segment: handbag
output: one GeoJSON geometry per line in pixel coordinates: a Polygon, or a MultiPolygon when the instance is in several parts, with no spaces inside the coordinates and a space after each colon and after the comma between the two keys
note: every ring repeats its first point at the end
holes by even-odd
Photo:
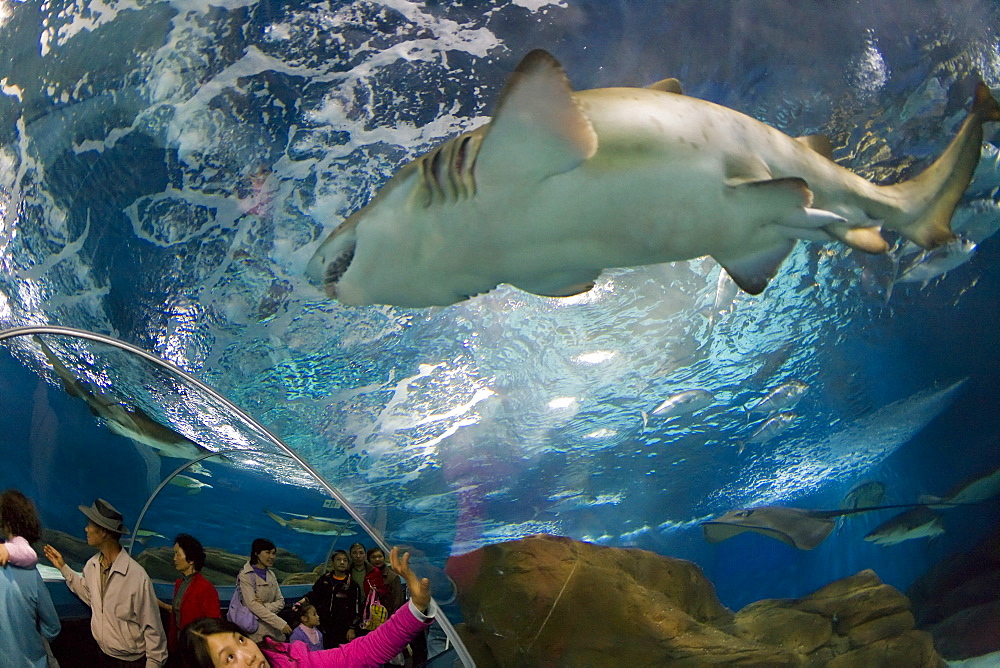
{"type": "MultiPolygon", "coordinates": [[[[236,586],[236,591],[231,599],[227,614],[227,619],[238,626],[245,634],[252,634],[257,631],[259,624],[259,618],[248,608],[243,600],[239,579],[237,577],[236,586]]],[[[256,593],[256,587],[255,576],[251,573],[251,580],[256,593]]]]}
{"type": "Polygon", "coordinates": [[[388,615],[387,610],[379,601],[374,586],[370,591],[367,599],[364,618],[361,629],[367,631],[373,631],[386,621],[388,615]]]}

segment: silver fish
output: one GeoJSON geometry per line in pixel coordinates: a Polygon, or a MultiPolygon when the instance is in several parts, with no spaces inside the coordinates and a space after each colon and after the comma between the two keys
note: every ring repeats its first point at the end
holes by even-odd
{"type": "Polygon", "coordinates": [[[966,238],[960,236],[949,242],[934,249],[921,251],[901,272],[895,283],[919,282],[925,285],[931,280],[969,261],[973,257],[978,245],[966,238]]]}
{"type": "Polygon", "coordinates": [[[750,408],[750,414],[770,414],[792,408],[798,403],[809,388],[809,384],[796,380],[790,380],[770,390],[764,397],[750,408]]]}
{"type": "Polygon", "coordinates": [[[786,431],[795,421],[798,417],[797,413],[789,412],[783,412],[775,415],[764,422],[751,436],[748,440],[749,443],[763,443],[786,431]]]}
{"type": "Polygon", "coordinates": [[[715,398],[711,392],[701,389],[694,389],[681,392],[672,395],[662,402],[650,413],[654,416],[663,417],[673,417],[690,413],[700,410],[712,404],[715,398]]]}

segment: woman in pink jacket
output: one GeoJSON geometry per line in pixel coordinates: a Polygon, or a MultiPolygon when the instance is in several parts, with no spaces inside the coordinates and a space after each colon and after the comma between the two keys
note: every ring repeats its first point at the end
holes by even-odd
{"type": "Polygon", "coordinates": [[[242,667],[265,668],[307,667],[330,668],[341,666],[355,668],[376,668],[399,654],[413,638],[428,627],[432,619],[425,614],[430,601],[430,583],[428,579],[418,579],[409,566],[409,553],[404,553],[401,559],[395,546],[390,553],[391,567],[404,578],[411,593],[410,602],[401,608],[373,632],[333,649],[310,652],[304,642],[282,643],[265,638],[259,646],[226,619],[203,618],[188,625],[181,634],[180,647],[183,665],[202,668],[242,667]]]}

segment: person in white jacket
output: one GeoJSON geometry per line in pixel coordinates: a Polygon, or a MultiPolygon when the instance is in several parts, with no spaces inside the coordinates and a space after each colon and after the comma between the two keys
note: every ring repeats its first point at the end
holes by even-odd
{"type": "Polygon", "coordinates": [[[91,507],[78,506],[89,521],[85,529],[88,545],[98,549],[97,553],[86,562],[82,574],[78,574],[67,566],[61,554],[49,544],[44,546],[45,555],[63,575],[69,588],[92,609],[91,631],[101,651],[100,667],[143,666],[147,668],[159,668],[165,664],[167,657],[167,645],[153,586],[145,570],[121,546],[119,537],[130,532],[123,523],[123,516],[107,501],[98,498],[91,507]]]}

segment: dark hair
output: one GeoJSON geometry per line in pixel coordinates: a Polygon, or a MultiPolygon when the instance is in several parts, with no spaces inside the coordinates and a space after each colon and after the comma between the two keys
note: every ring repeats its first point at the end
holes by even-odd
{"type": "Polygon", "coordinates": [[[328,563],[332,564],[334,560],[337,555],[343,555],[347,558],[348,564],[349,569],[351,565],[351,557],[346,551],[342,550],[335,550],[330,556],[328,563]]]}
{"type": "Polygon", "coordinates": [[[296,611],[297,619],[301,622],[305,617],[309,610],[318,610],[314,604],[307,602],[301,605],[296,611]]]}
{"type": "Polygon", "coordinates": [[[184,533],[176,535],[174,541],[183,551],[187,560],[193,563],[195,571],[200,572],[204,565],[206,557],[205,550],[199,541],[192,536],[184,533]]]}
{"type": "Polygon", "coordinates": [[[367,550],[367,557],[370,562],[373,553],[377,552],[382,553],[383,557],[386,557],[385,552],[380,546],[375,546],[367,550]]]}
{"type": "Polygon", "coordinates": [[[265,538],[258,538],[253,541],[250,554],[250,564],[254,565],[259,562],[259,553],[266,550],[276,550],[276,547],[273,542],[265,538]]]}
{"type": "Polygon", "coordinates": [[[29,543],[33,543],[41,538],[41,525],[35,506],[31,500],[18,490],[12,488],[4,491],[0,496],[0,528],[15,536],[21,536],[29,543]]]}
{"type": "Polygon", "coordinates": [[[178,647],[181,660],[180,665],[190,668],[214,668],[213,660],[207,645],[207,637],[220,633],[234,633],[247,637],[241,629],[227,619],[206,617],[202,617],[193,621],[183,628],[179,636],[178,647]]]}

